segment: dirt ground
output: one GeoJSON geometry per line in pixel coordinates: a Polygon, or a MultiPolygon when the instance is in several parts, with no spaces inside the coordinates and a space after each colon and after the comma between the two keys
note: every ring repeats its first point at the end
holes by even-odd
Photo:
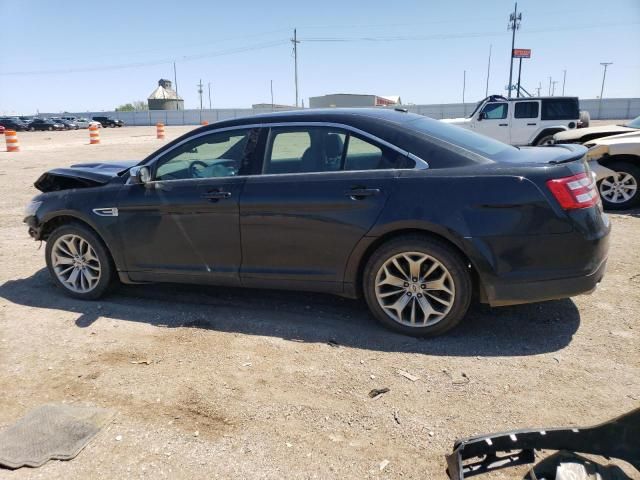
{"type": "MultiPolygon", "coordinates": [[[[124,286],[100,302],[82,302],[65,297],[49,280],[41,247],[30,239],[22,222],[23,207],[36,192],[31,183],[46,169],[86,161],[142,158],[162,144],[151,126],[101,130],[102,145],[88,146],[88,131],[20,133],[22,153],[0,152],[0,422],[0,431],[34,408],[48,402],[91,404],[115,410],[114,420],[74,459],[67,462],[52,461],[37,469],[0,470],[0,479],[191,478],[445,478],[444,458],[458,437],[535,426],[577,426],[597,423],[640,406],[640,210],[610,215],[613,226],[608,272],[596,293],[567,300],[495,309],[474,305],[464,323],[445,337],[423,341],[391,333],[374,323],[362,302],[315,294],[164,285],[124,286]],[[374,400],[368,397],[370,389],[387,387],[391,391],[374,400]],[[400,369],[419,377],[415,383],[397,373],[400,369]]],[[[523,468],[495,474],[489,478],[522,478],[523,468]]],[[[168,140],[192,127],[167,127],[168,140]]],[[[638,479],[640,474],[624,464],[628,476],[638,479]]]]}

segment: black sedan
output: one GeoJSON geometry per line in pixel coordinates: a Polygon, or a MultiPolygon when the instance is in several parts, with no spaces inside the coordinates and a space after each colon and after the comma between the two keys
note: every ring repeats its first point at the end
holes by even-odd
{"type": "Polygon", "coordinates": [[[23,131],[28,129],[28,125],[19,119],[12,117],[0,117],[0,125],[4,127],[7,130],[23,131]]]}
{"type": "Polygon", "coordinates": [[[46,262],[53,279],[67,294],[80,299],[95,299],[105,294],[116,278],[122,283],[175,282],[319,291],[355,298],[364,296],[373,315],[388,327],[412,335],[437,335],[450,329],[464,317],[473,296],[490,305],[507,305],[567,297],[592,291],[603,276],[608,252],[609,221],[605,216],[581,146],[514,148],[489,138],[418,115],[384,109],[328,110],[286,112],[225,121],[196,129],[171,142],[134,166],[134,162],[81,164],[44,173],[34,184],[41,192],[28,207],[25,220],[32,238],[46,241],[46,262]]]}
{"type": "Polygon", "coordinates": [[[28,128],[30,131],[34,131],[38,130],[42,131],[63,130],[66,128],[62,123],[58,123],[50,119],[46,118],[35,118],[29,123],[28,128]]]}

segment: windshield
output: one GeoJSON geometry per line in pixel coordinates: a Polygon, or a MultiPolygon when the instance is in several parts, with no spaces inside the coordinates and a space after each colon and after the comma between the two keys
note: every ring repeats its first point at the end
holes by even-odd
{"type": "Polygon", "coordinates": [[[640,116],[637,117],[625,125],[627,127],[631,128],[640,129],[640,116]]]}
{"type": "Polygon", "coordinates": [[[465,149],[471,152],[492,160],[499,160],[519,152],[516,148],[486,136],[475,133],[460,127],[455,126],[425,117],[404,123],[406,127],[419,133],[427,135],[465,149]]]}
{"type": "Polygon", "coordinates": [[[478,110],[484,102],[486,100],[484,99],[477,103],[474,109],[470,115],[466,118],[472,118],[474,115],[478,110]]]}

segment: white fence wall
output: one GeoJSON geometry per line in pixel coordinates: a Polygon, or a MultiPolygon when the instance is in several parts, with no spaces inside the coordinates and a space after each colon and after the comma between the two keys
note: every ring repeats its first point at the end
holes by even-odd
{"type": "MultiPolygon", "coordinates": [[[[71,115],[88,117],[99,116],[112,116],[123,120],[126,125],[154,125],[159,122],[168,125],[197,125],[204,121],[211,123],[221,120],[272,112],[269,108],[259,109],[246,108],[242,109],[183,110],[120,112],[78,112],[71,115]]],[[[619,98],[617,99],[590,99],[580,100],[580,108],[589,112],[592,119],[631,119],[640,115],[640,98],[619,98]]],[[[412,112],[438,119],[463,117],[469,115],[475,107],[475,103],[458,103],[456,104],[409,105],[402,106],[412,112]]],[[[57,116],[61,114],[42,114],[39,116],[57,116]]]]}

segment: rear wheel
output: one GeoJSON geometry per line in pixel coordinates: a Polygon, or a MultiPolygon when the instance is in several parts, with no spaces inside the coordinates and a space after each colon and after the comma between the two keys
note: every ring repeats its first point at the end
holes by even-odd
{"type": "Polygon", "coordinates": [[[453,328],[462,320],[469,307],[472,291],[472,284],[468,269],[458,254],[445,243],[436,239],[416,235],[397,238],[383,245],[373,253],[364,270],[363,283],[364,294],[370,310],[381,323],[398,332],[414,336],[436,336],[453,328]]]}
{"type": "Polygon", "coordinates": [[[55,282],[68,295],[76,298],[91,300],[101,297],[109,288],[113,279],[113,268],[111,259],[106,248],[100,239],[89,228],[76,224],[69,224],[56,228],[48,238],[45,251],[46,260],[48,269],[55,282]]]}
{"type": "Polygon", "coordinates": [[[599,192],[605,209],[614,210],[622,210],[634,207],[640,202],[640,166],[625,162],[619,161],[617,162],[606,163],[606,167],[616,172],[615,176],[606,177],[599,182],[599,192]]]}
{"type": "Polygon", "coordinates": [[[546,135],[542,137],[536,142],[536,146],[541,146],[552,145],[553,143],[553,134],[549,134],[551,135],[546,135]]]}

